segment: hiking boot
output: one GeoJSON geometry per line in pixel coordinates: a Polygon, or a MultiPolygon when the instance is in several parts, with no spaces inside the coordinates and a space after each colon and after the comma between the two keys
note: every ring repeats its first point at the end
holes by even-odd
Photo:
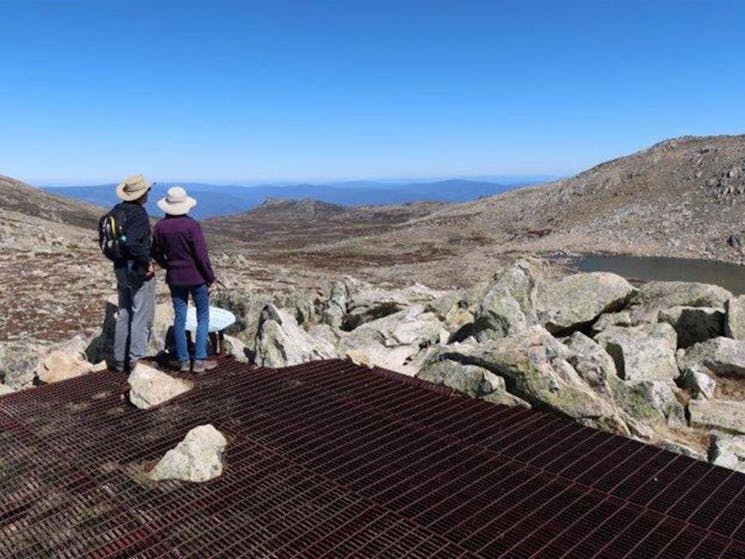
{"type": "Polygon", "coordinates": [[[214,369],[217,365],[216,361],[206,360],[194,360],[192,371],[195,373],[203,373],[206,371],[214,369]]]}

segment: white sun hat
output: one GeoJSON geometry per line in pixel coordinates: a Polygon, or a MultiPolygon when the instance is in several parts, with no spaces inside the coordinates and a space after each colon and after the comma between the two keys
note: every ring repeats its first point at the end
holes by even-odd
{"type": "Polygon", "coordinates": [[[179,186],[175,186],[168,189],[166,197],[161,199],[156,203],[158,207],[167,214],[172,215],[184,215],[188,213],[190,209],[197,205],[197,201],[193,198],[189,197],[185,189],[179,186]]]}
{"type": "Polygon", "coordinates": [[[116,192],[117,196],[122,200],[128,202],[136,200],[146,193],[150,189],[151,185],[144,177],[142,174],[137,174],[126,178],[117,185],[116,192]]]}

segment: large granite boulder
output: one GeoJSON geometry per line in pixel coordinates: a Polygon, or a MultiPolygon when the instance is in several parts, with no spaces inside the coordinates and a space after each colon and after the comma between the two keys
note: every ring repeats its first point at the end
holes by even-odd
{"type": "Polygon", "coordinates": [[[569,333],[587,327],[602,314],[621,310],[630,300],[637,290],[623,278],[614,274],[602,272],[571,274],[559,281],[543,284],[540,291],[538,320],[549,332],[557,334],[569,333]]]}
{"type": "Polygon", "coordinates": [[[690,401],[688,408],[690,417],[690,426],[694,427],[722,431],[728,433],[740,435],[745,435],[745,402],[725,400],[717,400],[698,399],[690,401]]]}
{"type": "Polygon", "coordinates": [[[128,377],[128,383],[130,387],[129,396],[130,402],[140,409],[147,409],[163,403],[189,391],[193,388],[193,383],[182,379],[174,378],[160,371],[142,363],[138,363],[128,377]]]}
{"type": "Polygon", "coordinates": [[[614,398],[621,409],[632,418],[643,422],[651,426],[661,423],[678,427],[686,426],[685,410],[676,395],[677,388],[673,382],[654,380],[647,380],[635,382],[625,382],[613,386],[614,398]]]}
{"type": "Polygon", "coordinates": [[[224,453],[227,446],[227,440],[223,434],[209,424],[199,426],[190,430],[182,441],[173,449],[169,450],[148,475],[154,481],[167,480],[177,480],[195,482],[205,482],[220,476],[223,470],[224,453]]]}
{"type": "Polygon", "coordinates": [[[679,373],[676,361],[675,353],[677,345],[677,335],[674,329],[667,323],[657,323],[625,328],[616,326],[610,327],[596,335],[595,339],[613,358],[620,378],[631,381],[654,380],[672,380],[678,377],[679,373]]]}
{"type": "Polygon", "coordinates": [[[344,318],[348,311],[348,305],[350,297],[348,283],[344,281],[333,281],[329,287],[329,292],[321,311],[321,321],[331,327],[338,328],[342,326],[344,318]]]}
{"type": "Polygon", "coordinates": [[[745,340],[745,295],[728,299],[725,303],[725,321],[724,332],[726,336],[738,340],[745,340]]]}
{"type": "Polygon", "coordinates": [[[554,338],[550,333],[540,326],[534,326],[525,331],[475,345],[461,344],[457,347],[446,347],[441,349],[438,358],[482,367],[504,378],[510,393],[538,408],[549,409],[577,419],[586,424],[617,432],[628,433],[627,429],[612,403],[601,397],[592,390],[569,362],[573,352],[554,338]]]}
{"type": "Polygon", "coordinates": [[[349,357],[355,361],[390,369],[411,376],[415,375],[426,354],[426,349],[437,344],[447,341],[448,334],[435,314],[426,310],[424,305],[415,305],[405,310],[367,323],[358,327],[341,339],[338,346],[338,353],[349,357]]]}
{"type": "Polygon", "coordinates": [[[321,359],[334,358],[337,354],[333,346],[323,339],[314,338],[299,326],[295,317],[286,311],[269,304],[264,309],[260,318],[255,345],[255,360],[258,365],[271,368],[290,366],[321,359]]]}
{"type": "Polygon", "coordinates": [[[581,377],[593,391],[606,398],[613,398],[613,384],[619,382],[614,360],[596,341],[579,332],[575,332],[570,336],[561,340],[572,352],[567,359],[581,377]]]}
{"type": "Polygon", "coordinates": [[[686,348],[694,344],[724,335],[725,315],[721,309],[708,307],[699,307],[677,306],[659,311],[659,321],[668,323],[674,328],[678,336],[678,347],[686,348]]]}
{"type": "Polygon", "coordinates": [[[680,369],[684,372],[689,369],[697,372],[716,375],[745,378],[745,341],[735,340],[724,337],[719,337],[693,345],[679,354],[678,363],[680,369]]]}
{"type": "Polygon", "coordinates": [[[40,363],[51,349],[50,344],[31,339],[0,341],[0,375],[4,384],[14,389],[28,388],[32,386],[36,377],[36,371],[40,363]]]}
{"type": "Polygon", "coordinates": [[[265,306],[273,300],[271,296],[256,289],[244,288],[239,289],[217,290],[211,302],[212,305],[231,311],[236,316],[236,323],[226,331],[231,334],[250,347],[255,341],[261,314],[265,306]]]}
{"type": "Polygon", "coordinates": [[[457,290],[440,296],[426,305],[427,310],[434,313],[444,324],[445,328],[450,332],[456,332],[465,325],[473,323],[476,303],[475,290],[457,290]]]}
{"type": "Polygon", "coordinates": [[[537,324],[536,309],[536,280],[530,267],[527,262],[519,262],[494,276],[494,280],[487,290],[476,310],[474,317],[474,329],[475,337],[480,341],[499,338],[518,332],[524,331],[530,326],[537,324]]]}
{"type": "Polygon", "coordinates": [[[726,301],[734,296],[729,291],[719,286],[701,283],[676,281],[651,281],[640,286],[633,304],[643,307],[661,309],[667,309],[678,306],[695,307],[705,307],[723,309],[726,301]]]}
{"type": "Polygon", "coordinates": [[[514,396],[507,391],[504,379],[481,367],[464,364],[448,360],[426,362],[417,374],[418,378],[437,384],[447,386],[465,394],[472,398],[483,399],[493,403],[510,406],[516,406],[531,407],[528,403],[514,396]]]}
{"type": "Polygon", "coordinates": [[[716,432],[711,436],[711,445],[709,451],[709,461],[716,465],[745,473],[745,436],[739,435],[732,435],[716,432]]]}

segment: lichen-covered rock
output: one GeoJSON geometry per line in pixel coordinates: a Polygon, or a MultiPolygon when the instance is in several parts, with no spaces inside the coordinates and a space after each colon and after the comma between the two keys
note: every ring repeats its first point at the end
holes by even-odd
{"type": "Polygon", "coordinates": [[[724,337],[718,337],[692,346],[679,354],[678,365],[683,372],[689,369],[710,374],[745,378],[745,341],[731,339],[724,337]]]}
{"type": "Polygon", "coordinates": [[[573,352],[567,359],[581,377],[592,389],[603,397],[612,398],[613,394],[611,384],[619,381],[614,361],[610,355],[594,340],[579,332],[576,332],[561,341],[573,352]]]}
{"type": "Polygon", "coordinates": [[[32,386],[36,375],[36,370],[40,362],[50,349],[50,345],[31,339],[0,342],[0,375],[5,385],[15,389],[28,388],[32,386]]]}
{"type": "Polygon", "coordinates": [[[500,405],[531,407],[528,403],[514,396],[507,391],[504,379],[481,367],[470,365],[466,365],[450,360],[427,362],[417,374],[418,378],[434,383],[447,386],[465,394],[472,398],[483,399],[500,405]]]}
{"type": "Polygon", "coordinates": [[[736,340],[745,340],[745,295],[728,299],[725,303],[725,335],[736,340]]]}
{"type": "Polygon", "coordinates": [[[154,481],[167,480],[178,480],[194,482],[205,482],[220,476],[223,469],[223,458],[227,443],[226,437],[210,424],[196,427],[189,431],[183,440],[173,449],[169,450],[150,473],[149,477],[154,481]]]}
{"type": "Polygon", "coordinates": [[[614,274],[602,272],[593,272],[570,275],[556,282],[547,283],[542,286],[539,299],[540,312],[538,318],[548,331],[557,334],[566,333],[583,328],[593,322],[602,314],[621,310],[630,300],[637,290],[623,278],[614,274]]]}
{"type": "Polygon", "coordinates": [[[656,324],[645,324],[634,327],[610,327],[596,335],[595,339],[611,356],[614,360],[619,377],[625,380],[633,381],[652,380],[671,380],[677,378],[679,374],[675,353],[677,345],[677,335],[674,329],[666,322],[656,324]]]}
{"type": "Polygon", "coordinates": [[[242,288],[223,290],[216,290],[211,304],[230,311],[236,316],[236,323],[226,331],[249,345],[254,344],[262,310],[271,300],[271,296],[256,289],[242,288]]]}
{"type": "Polygon", "coordinates": [[[724,312],[720,309],[708,307],[697,307],[677,306],[659,312],[659,321],[668,323],[674,328],[678,336],[678,347],[686,348],[694,344],[724,335],[724,312]]]}
{"type": "Polygon", "coordinates": [[[415,305],[406,310],[363,324],[342,338],[338,346],[338,354],[347,355],[352,350],[355,360],[359,360],[411,376],[415,375],[424,356],[422,350],[447,340],[447,333],[434,313],[428,312],[423,305],[415,305]]]}
{"type": "Polygon", "coordinates": [[[138,363],[128,377],[128,383],[130,387],[129,399],[132,404],[141,409],[147,409],[165,402],[192,389],[194,383],[181,379],[174,378],[160,371],[142,363],[138,363]]]}
{"type": "Polygon", "coordinates": [[[711,436],[711,445],[709,451],[709,461],[716,465],[745,473],[745,436],[737,436],[716,432],[711,436]]]}
{"type": "Polygon", "coordinates": [[[537,319],[535,310],[536,302],[536,281],[528,264],[524,262],[519,262],[497,274],[480,303],[474,315],[475,337],[480,341],[491,339],[501,338],[514,333],[524,331],[530,326],[537,324],[537,319]]]}
{"type": "Polygon", "coordinates": [[[710,400],[702,399],[700,400],[691,400],[689,404],[690,424],[693,427],[718,430],[730,433],[742,435],[745,434],[745,403],[740,401],[720,400],[710,400]]]}
{"type": "Polygon", "coordinates": [[[599,396],[585,382],[567,360],[573,355],[571,350],[555,339],[550,333],[540,326],[534,326],[525,331],[475,345],[461,344],[457,347],[441,348],[439,358],[482,367],[504,378],[511,393],[537,407],[550,409],[592,425],[616,432],[628,433],[626,426],[612,403],[599,396]]]}
{"type": "MultiPolygon", "coordinates": [[[[677,388],[672,382],[658,381],[640,381],[633,383],[624,383],[630,393],[641,397],[647,406],[659,415],[657,419],[671,426],[686,426],[685,410],[675,394],[677,388]]],[[[637,420],[642,416],[636,416],[637,420]]]]}
{"type": "Polygon", "coordinates": [[[294,316],[282,309],[277,309],[274,305],[270,304],[265,307],[260,319],[256,340],[256,363],[261,366],[274,368],[295,365],[319,359],[334,358],[337,354],[333,346],[323,339],[313,338],[299,326],[294,316]]]}
{"type": "Polygon", "coordinates": [[[724,308],[725,302],[734,296],[728,291],[720,286],[701,283],[676,281],[654,281],[642,284],[634,301],[635,305],[644,306],[649,308],[666,309],[678,306],[697,307],[724,308]]]}

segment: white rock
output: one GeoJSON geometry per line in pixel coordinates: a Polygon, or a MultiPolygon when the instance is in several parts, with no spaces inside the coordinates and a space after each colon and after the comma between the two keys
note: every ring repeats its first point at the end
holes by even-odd
{"type": "Polygon", "coordinates": [[[148,409],[171,399],[192,389],[193,383],[181,379],[177,379],[142,363],[138,363],[127,379],[130,386],[129,398],[131,403],[141,409],[148,409]]]}
{"type": "Polygon", "coordinates": [[[745,473],[745,436],[734,436],[723,433],[714,433],[711,440],[710,455],[710,459],[713,464],[745,473]]]}
{"type": "Polygon", "coordinates": [[[150,473],[149,477],[154,480],[178,480],[196,482],[204,482],[218,477],[222,474],[224,453],[227,445],[227,441],[223,434],[209,424],[196,427],[189,431],[184,439],[173,449],[168,451],[165,455],[150,473]]]}
{"type": "Polygon", "coordinates": [[[38,379],[45,384],[54,383],[84,375],[92,371],[93,365],[84,360],[77,354],[69,354],[62,350],[55,350],[48,354],[44,359],[35,372],[38,379]]]}
{"type": "Polygon", "coordinates": [[[9,394],[14,393],[16,390],[11,387],[4,384],[0,384],[0,396],[3,396],[9,394]]]}

